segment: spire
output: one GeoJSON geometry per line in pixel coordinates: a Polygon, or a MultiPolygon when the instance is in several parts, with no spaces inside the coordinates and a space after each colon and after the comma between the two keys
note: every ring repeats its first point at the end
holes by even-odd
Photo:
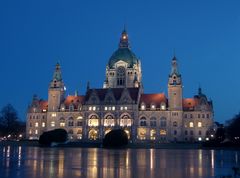
{"type": "Polygon", "coordinates": [[[53,78],[53,80],[60,81],[62,81],[61,68],[60,64],[58,63],[60,62],[57,62],[54,73],[53,78]]]}
{"type": "Polygon", "coordinates": [[[87,85],[87,92],[90,88],[90,82],[88,80],[87,85]]]}
{"type": "Polygon", "coordinates": [[[121,35],[119,46],[119,48],[130,48],[129,41],[128,40],[128,36],[127,32],[125,28],[125,24],[124,27],[123,31],[121,35]]]}
{"type": "Polygon", "coordinates": [[[178,76],[180,76],[178,69],[177,62],[177,58],[175,56],[175,54],[172,60],[172,66],[170,76],[173,76],[171,75],[176,74],[178,76]]]}
{"type": "Polygon", "coordinates": [[[200,83],[198,89],[198,94],[201,95],[202,95],[202,89],[200,83]]]}

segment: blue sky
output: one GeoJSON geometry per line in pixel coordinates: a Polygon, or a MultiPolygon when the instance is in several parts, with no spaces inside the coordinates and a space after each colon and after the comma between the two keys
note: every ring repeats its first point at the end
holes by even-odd
{"type": "Polygon", "coordinates": [[[57,61],[61,63],[64,81],[67,88],[67,94],[73,94],[76,89],[82,94],[86,91],[86,81],[90,81],[91,86],[96,88],[101,87],[105,77],[105,67],[110,57],[118,45],[120,35],[125,23],[128,32],[132,48],[135,54],[140,58],[142,63],[143,79],[145,93],[163,92],[167,93],[167,81],[174,49],[177,57],[184,84],[184,97],[191,97],[197,93],[197,89],[200,84],[204,93],[213,100],[216,121],[224,122],[240,111],[240,81],[239,77],[240,55],[240,1],[212,0],[193,0],[143,1],[129,1],[125,0],[117,1],[65,1],[61,0],[43,1],[19,1],[0,1],[0,77],[1,83],[0,108],[10,102],[17,110],[20,116],[24,121],[27,107],[31,100],[33,94],[37,94],[42,98],[47,99],[47,91],[49,82],[52,78],[54,67],[57,61]]]}

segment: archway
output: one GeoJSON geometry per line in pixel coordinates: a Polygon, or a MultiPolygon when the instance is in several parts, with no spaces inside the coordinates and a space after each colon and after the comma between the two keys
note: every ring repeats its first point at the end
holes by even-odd
{"type": "Polygon", "coordinates": [[[89,132],[88,136],[89,134],[89,138],[90,140],[94,140],[98,139],[98,130],[96,129],[90,129],[89,132]]]}

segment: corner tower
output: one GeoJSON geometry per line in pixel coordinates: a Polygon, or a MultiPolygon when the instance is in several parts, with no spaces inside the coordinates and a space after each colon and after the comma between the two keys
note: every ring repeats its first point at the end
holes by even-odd
{"type": "Polygon", "coordinates": [[[169,76],[168,83],[168,96],[169,102],[168,100],[169,106],[169,110],[181,111],[182,109],[182,81],[181,76],[178,70],[177,60],[175,56],[174,57],[172,60],[171,68],[171,72],[169,76]]]}
{"type": "Polygon", "coordinates": [[[132,51],[131,52],[128,35],[125,29],[124,29],[121,35],[118,49],[114,52],[110,58],[106,67],[106,78],[103,85],[103,88],[132,88],[141,87],[142,85],[142,80],[141,65],[140,61],[132,51]]]}
{"type": "Polygon", "coordinates": [[[48,111],[53,112],[58,110],[62,101],[64,100],[64,92],[65,94],[64,88],[64,84],[62,78],[61,72],[61,68],[59,63],[57,63],[55,69],[53,76],[53,78],[50,83],[48,91],[48,111]]]}

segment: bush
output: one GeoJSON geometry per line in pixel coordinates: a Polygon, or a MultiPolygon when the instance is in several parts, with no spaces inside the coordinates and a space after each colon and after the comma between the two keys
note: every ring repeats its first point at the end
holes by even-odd
{"type": "Polygon", "coordinates": [[[56,129],[54,130],[45,132],[40,136],[39,140],[39,144],[44,145],[50,146],[52,142],[62,143],[63,142],[67,141],[67,137],[68,137],[66,130],[62,129],[56,129]]]}
{"type": "Polygon", "coordinates": [[[128,136],[124,130],[120,129],[115,129],[117,130],[113,130],[106,134],[103,140],[103,146],[106,147],[113,147],[113,148],[126,146],[128,143],[128,136]]]}

